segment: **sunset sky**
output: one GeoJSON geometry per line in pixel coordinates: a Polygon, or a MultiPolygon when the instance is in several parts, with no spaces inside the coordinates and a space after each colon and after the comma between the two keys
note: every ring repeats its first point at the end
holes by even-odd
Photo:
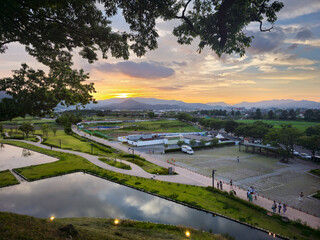
{"type": "MultiPolygon", "coordinates": [[[[193,45],[179,45],[176,38],[171,34],[173,27],[178,23],[174,21],[166,22],[158,20],[157,28],[160,36],[158,40],[159,47],[156,51],[148,52],[143,58],[138,58],[133,55],[127,60],[110,58],[106,60],[102,59],[90,65],[76,54],[74,55],[75,68],[81,68],[90,73],[90,82],[94,82],[97,92],[95,96],[98,100],[116,97],[150,97],[162,99],[173,99],[188,102],[224,102],[232,104],[244,101],[256,101],[276,99],[287,99],[320,101],[320,0],[285,0],[283,9],[278,15],[278,19],[271,33],[259,32],[258,25],[254,24],[247,27],[245,31],[255,36],[251,46],[244,57],[232,55],[224,55],[220,58],[213,52],[206,48],[201,54],[196,52],[197,48],[196,40],[193,45]]],[[[11,70],[20,68],[21,63],[25,62],[33,68],[44,68],[36,60],[25,53],[24,47],[18,44],[10,44],[7,52],[0,55],[0,78],[11,76],[11,70]]],[[[114,18],[114,29],[125,30],[126,26],[120,15],[114,18]]]]}

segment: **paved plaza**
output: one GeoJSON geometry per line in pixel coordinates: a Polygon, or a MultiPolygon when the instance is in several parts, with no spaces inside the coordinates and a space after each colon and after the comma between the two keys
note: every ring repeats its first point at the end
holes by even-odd
{"type": "Polygon", "coordinates": [[[282,163],[277,158],[262,156],[255,154],[240,152],[238,146],[226,147],[196,151],[194,155],[188,155],[181,152],[169,153],[164,155],[158,154],[152,155],[155,157],[164,161],[174,162],[178,166],[184,167],[191,170],[207,176],[211,176],[212,169],[217,169],[215,177],[226,182],[233,180],[233,184],[242,188],[247,189],[252,186],[256,189],[259,195],[269,198],[278,202],[287,203],[288,205],[306,212],[320,216],[320,200],[308,197],[320,189],[320,178],[307,173],[310,169],[319,168],[319,165],[307,162],[297,159],[293,160],[288,164],[282,163]],[[302,203],[299,203],[298,195],[302,191],[305,196],[302,203]],[[236,161],[239,155],[239,163],[236,161]]]}

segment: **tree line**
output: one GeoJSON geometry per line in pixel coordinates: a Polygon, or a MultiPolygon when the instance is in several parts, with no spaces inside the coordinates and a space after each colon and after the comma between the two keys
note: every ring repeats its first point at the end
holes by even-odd
{"type": "Polygon", "coordinates": [[[199,118],[186,113],[179,113],[176,119],[196,123],[210,130],[219,130],[224,129],[225,132],[232,134],[238,137],[246,137],[251,138],[252,142],[257,141],[261,143],[268,144],[277,148],[279,153],[285,161],[289,161],[289,157],[293,155],[294,148],[295,144],[301,146],[311,151],[313,159],[317,151],[320,151],[320,124],[308,127],[304,132],[299,131],[298,129],[289,124],[283,125],[279,128],[274,128],[273,125],[260,121],[255,121],[251,123],[239,123],[233,120],[225,120],[210,118],[199,118]]]}

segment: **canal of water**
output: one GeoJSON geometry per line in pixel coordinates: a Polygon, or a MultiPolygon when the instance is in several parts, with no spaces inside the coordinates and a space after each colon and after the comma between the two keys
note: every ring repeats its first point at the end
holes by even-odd
{"type": "Polygon", "coordinates": [[[181,225],[204,230],[219,234],[227,233],[236,239],[279,239],[270,236],[264,232],[225,218],[181,205],[143,192],[83,173],[75,173],[64,176],[41,180],[34,182],[22,182],[21,184],[0,189],[0,211],[4,211],[30,215],[35,217],[46,218],[53,215],[58,218],[69,217],[98,217],[128,219],[175,225],[181,225]]]}

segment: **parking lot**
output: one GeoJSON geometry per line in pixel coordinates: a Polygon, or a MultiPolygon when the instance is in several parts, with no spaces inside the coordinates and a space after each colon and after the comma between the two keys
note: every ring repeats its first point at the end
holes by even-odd
{"type": "Polygon", "coordinates": [[[228,182],[232,179],[234,184],[246,189],[253,185],[258,193],[262,196],[268,197],[277,201],[280,201],[309,212],[314,213],[320,216],[320,201],[308,196],[320,189],[320,178],[308,174],[307,171],[315,168],[319,168],[319,165],[298,159],[292,160],[289,164],[281,163],[279,159],[243,152],[239,152],[237,146],[219,148],[196,151],[194,155],[189,155],[179,152],[164,154],[155,154],[155,156],[163,161],[175,161],[176,165],[181,166],[200,173],[204,175],[211,176],[212,169],[217,170],[215,176],[219,179],[228,182]],[[298,196],[301,191],[304,192],[305,197],[303,203],[299,203],[298,196]],[[239,163],[236,161],[239,155],[239,163]]]}

